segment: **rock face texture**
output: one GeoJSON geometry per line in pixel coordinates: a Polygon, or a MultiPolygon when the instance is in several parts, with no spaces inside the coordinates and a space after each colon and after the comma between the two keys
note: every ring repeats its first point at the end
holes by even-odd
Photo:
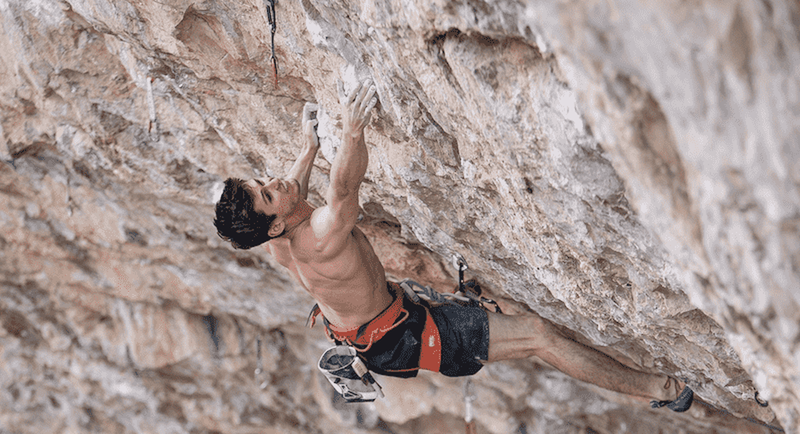
{"type": "Polygon", "coordinates": [[[458,432],[464,429],[464,380],[424,373],[414,380],[380,379],[388,397],[373,404],[342,405],[313,366],[327,344],[320,328],[302,328],[312,302],[262,248],[237,252],[217,237],[211,221],[224,178],[284,174],[300,147],[300,114],[305,101],[319,102],[321,151],[312,180],[311,202],[320,205],[339,138],[336,80],[374,79],[381,99],[366,135],[372,158],[362,193],[363,227],[393,278],[411,277],[448,291],[455,283],[451,254],[463,253],[473,275],[512,313],[534,310],[582,341],[640,369],[686,378],[700,400],[686,415],[651,409],[646,402],[579,383],[533,360],[489,365],[471,380],[479,432],[506,433],[800,432],[800,129],[800,5],[795,1],[683,1],[279,0],[274,40],[279,76],[273,74],[268,1],[173,0],[0,0],[0,433],[225,433],[458,432]]]}

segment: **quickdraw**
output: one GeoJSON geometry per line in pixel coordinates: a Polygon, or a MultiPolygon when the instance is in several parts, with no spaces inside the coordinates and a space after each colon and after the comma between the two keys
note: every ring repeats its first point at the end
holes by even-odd
{"type": "Polygon", "coordinates": [[[759,397],[759,392],[757,391],[755,391],[754,399],[761,407],[765,407],[769,406],[769,404],[767,400],[761,400],[759,397]]]}
{"type": "Polygon", "coordinates": [[[254,380],[260,389],[265,390],[268,384],[267,380],[263,376],[264,372],[262,358],[262,342],[260,337],[257,337],[256,346],[256,358],[257,356],[256,368],[254,372],[254,380]]]}
{"type": "Polygon", "coordinates": [[[270,25],[271,37],[271,54],[269,60],[271,60],[273,64],[274,74],[274,84],[277,89],[278,83],[278,68],[277,57],[275,51],[275,35],[277,27],[275,4],[275,0],[265,0],[268,23],[270,25]]]}
{"type": "Polygon", "coordinates": [[[464,272],[469,268],[464,257],[459,253],[455,253],[453,257],[453,263],[454,267],[458,270],[459,278],[459,291],[465,292],[464,281],[464,272]]]}
{"type": "Polygon", "coordinates": [[[453,258],[453,265],[457,268],[459,275],[459,279],[458,290],[454,293],[442,293],[435,290],[410,279],[406,279],[400,282],[400,285],[412,301],[418,304],[421,299],[434,305],[451,304],[471,305],[481,307],[488,311],[490,307],[497,313],[503,313],[500,307],[494,300],[481,296],[482,291],[480,287],[474,280],[464,281],[464,273],[468,268],[466,261],[461,254],[456,253],[453,258]]]}

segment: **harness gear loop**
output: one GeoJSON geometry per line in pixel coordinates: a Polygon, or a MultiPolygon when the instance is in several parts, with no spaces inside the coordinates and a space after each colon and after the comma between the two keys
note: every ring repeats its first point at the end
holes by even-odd
{"type": "Polygon", "coordinates": [[[423,301],[428,303],[433,306],[437,306],[446,304],[457,305],[461,303],[468,303],[472,300],[465,296],[454,293],[442,293],[422,284],[410,279],[405,279],[399,283],[407,295],[414,303],[419,304],[423,301]]]}
{"type": "Polygon", "coordinates": [[[481,296],[481,291],[479,286],[475,282],[471,280],[467,282],[459,281],[459,287],[464,288],[455,293],[443,293],[435,290],[410,279],[404,279],[400,284],[405,291],[406,295],[414,302],[418,304],[425,302],[433,306],[438,306],[446,304],[455,305],[470,305],[483,308],[488,311],[490,305],[495,313],[502,313],[500,306],[493,300],[481,296]]]}
{"type": "Polygon", "coordinates": [[[274,74],[274,85],[276,89],[278,85],[278,67],[277,58],[275,52],[275,42],[274,40],[277,27],[275,4],[276,0],[265,0],[268,24],[270,25],[271,37],[271,54],[269,60],[271,60],[273,64],[274,74]]]}

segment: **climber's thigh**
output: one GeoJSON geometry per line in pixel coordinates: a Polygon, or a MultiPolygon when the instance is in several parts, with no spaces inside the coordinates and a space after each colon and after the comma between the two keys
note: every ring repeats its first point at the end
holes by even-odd
{"type": "Polygon", "coordinates": [[[490,336],[489,351],[489,361],[523,358],[535,355],[539,351],[552,347],[556,341],[564,338],[553,324],[534,313],[528,313],[520,315],[507,315],[488,312],[490,336]]]}

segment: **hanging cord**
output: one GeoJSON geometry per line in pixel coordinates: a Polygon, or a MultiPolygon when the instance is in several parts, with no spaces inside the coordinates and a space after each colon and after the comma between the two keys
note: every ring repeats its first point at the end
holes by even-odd
{"type": "Polygon", "coordinates": [[[278,68],[277,57],[275,51],[275,35],[277,27],[275,4],[275,0],[265,0],[267,13],[267,17],[271,33],[271,52],[270,59],[273,63],[274,75],[274,83],[276,89],[278,85],[278,68]]]}
{"type": "Polygon", "coordinates": [[[476,425],[475,421],[473,419],[473,403],[476,399],[474,393],[473,386],[471,379],[467,378],[464,384],[464,395],[465,411],[464,415],[465,425],[465,430],[466,434],[477,434],[476,425]]]}

